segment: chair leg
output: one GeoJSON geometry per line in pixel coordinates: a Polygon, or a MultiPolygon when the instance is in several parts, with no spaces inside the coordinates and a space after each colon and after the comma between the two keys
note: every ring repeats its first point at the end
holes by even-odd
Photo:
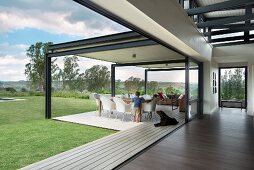
{"type": "Polygon", "coordinates": [[[124,121],[125,113],[123,113],[123,116],[122,121],[124,121]]]}

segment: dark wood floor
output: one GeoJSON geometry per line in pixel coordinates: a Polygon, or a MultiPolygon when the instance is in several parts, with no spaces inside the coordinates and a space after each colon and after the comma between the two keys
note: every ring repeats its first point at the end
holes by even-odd
{"type": "Polygon", "coordinates": [[[163,140],[122,167],[120,168],[123,170],[136,170],[181,169],[227,169],[231,170],[235,169],[240,170],[248,169],[249,170],[254,169],[254,134],[253,117],[246,115],[244,110],[236,109],[230,109],[224,108],[223,111],[217,111],[212,115],[207,115],[201,120],[194,120],[163,140]]]}

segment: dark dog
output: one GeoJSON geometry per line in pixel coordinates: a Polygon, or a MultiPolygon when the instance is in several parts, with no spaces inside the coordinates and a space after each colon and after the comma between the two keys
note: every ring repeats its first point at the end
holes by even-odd
{"type": "Polygon", "coordinates": [[[157,111],[157,113],[160,117],[161,118],[161,122],[153,125],[156,127],[161,126],[174,125],[178,124],[178,122],[175,118],[171,118],[164,113],[166,112],[161,111],[157,111]]]}

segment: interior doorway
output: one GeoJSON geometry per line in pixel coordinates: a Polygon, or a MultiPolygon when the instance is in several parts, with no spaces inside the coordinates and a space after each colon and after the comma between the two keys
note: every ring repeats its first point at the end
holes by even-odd
{"type": "Polygon", "coordinates": [[[222,109],[224,107],[233,108],[237,108],[246,109],[247,105],[247,67],[223,67],[219,68],[219,105],[222,109]]]}

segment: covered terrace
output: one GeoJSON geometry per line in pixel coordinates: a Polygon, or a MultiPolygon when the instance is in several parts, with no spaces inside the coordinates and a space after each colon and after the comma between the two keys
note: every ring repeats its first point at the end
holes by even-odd
{"type": "Polygon", "coordinates": [[[69,55],[74,55],[112,62],[111,69],[111,96],[115,97],[115,77],[116,67],[135,66],[145,68],[144,74],[145,82],[145,91],[147,91],[148,72],[157,71],[164,71],[183,70],[185,73],[185,96],[184,94],[185,109],[184,113],[175,112],[169,115],[175,118],[180,122],[176,125],[160,127],[154,127],[153,123],[145,123],[126,130],[121,131],[109,136],[49,158],[24,168],[25,169],[111,169],[120,165],[156,142],[173,132],[180,127],[197,116],[201,118],[203,109],[202,106],[203,87],[202,82],[203,77],[202,72],[203,67],[201,63],[173,50],[159,44],[135,32],[126,32],[122,33],[72,42],[52,45],[46,59],[46,107],[45,116],[48,120],[52,117],[51,112],[51,61],[53,57],[57,57],[69,55]],[[192,75],[192,70],[196,70],[198,75],[198,81],[197,94],[194,98],[190,92],[191,84],[190,79],[192,75]]]}
{"type": "Polygon", "coordinates": [[[52,45],[47,56],[46,69],[46,107],[45,116],[48,120],[52,117],[51,110],[51,59],[54,57],[77,55],[77,56],[112,62],[111,69],[111,96],[115,97],[115,73],[117,67],[134,66],[145,68],[144,74],[145,86],[145,93],[147,92],[148,72],[157,71],[168,71],[181,70],[185,71],[185,95],[184,93],[185,101],[185,123],[197,115],[202,116],[202,95],[203,91],[202,78],[202,63],[199,62],[187,56],[167,47],[166,47],[135,32],[132,31],[116,34],[76,41],[52,45]],[[190,79],[192,75],[192,70],[196,70],[198,80],[197,94],[194,98],[190,93],[190,79]]]}

